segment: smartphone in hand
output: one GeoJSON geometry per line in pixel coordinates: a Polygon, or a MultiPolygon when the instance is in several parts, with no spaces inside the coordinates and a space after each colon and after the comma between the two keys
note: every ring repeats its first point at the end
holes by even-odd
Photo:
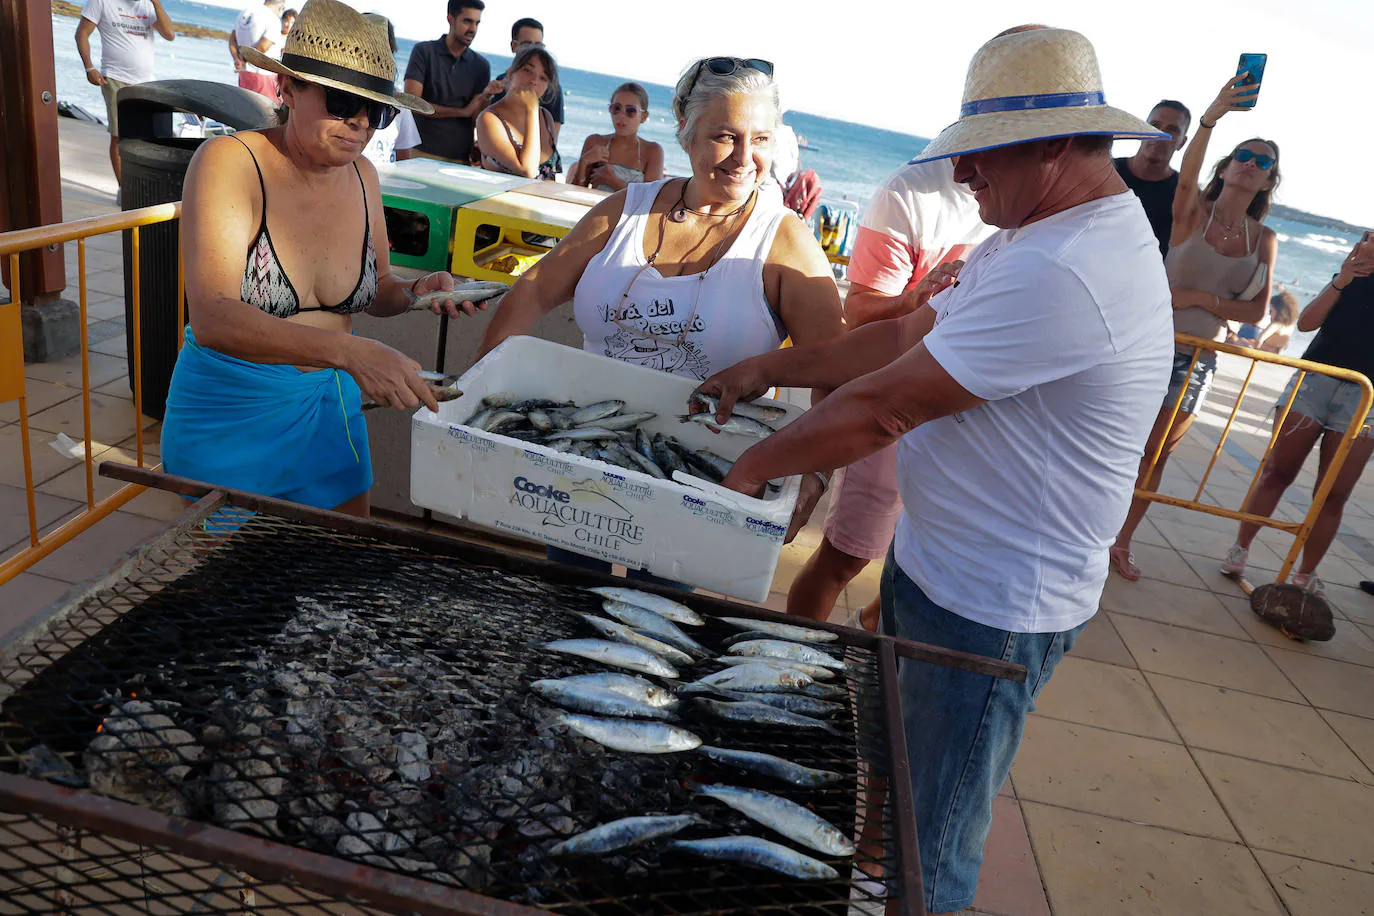
{"type": "Polygon", "coordinates": [[[1259,53],[1241,53],[1237,69],[1237,75],[1246,74],[1241,85],[1255,87],[1253,91],[1247,94],[1247,100],[1239,104],[1245,108],[1254,108],[1256,104],[1267,61],[1267,54],[1259,53]]]}

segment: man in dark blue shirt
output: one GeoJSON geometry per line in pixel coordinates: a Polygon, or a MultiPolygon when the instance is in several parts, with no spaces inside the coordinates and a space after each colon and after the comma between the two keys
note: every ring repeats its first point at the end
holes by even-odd
{"type": "Polygon", "coordinates": [[[1140,200],[1160,245],[1161,254],[1167,254],[1172,226],[1172,204],[1178,181],[1178,172],[1171,167],[1171,159],[1185,144],[1191,120],[1190,112],[1181,102],[1164,99],[1151,110],[1148,120],[1151,126],[1170,135],[1171,139],[1141,141],[1135,157],[1114,159],[1118,174],[1140,200]]]}
{"type": "Polygon", "coordinates": [[[447,10],[448,32],[439,39],[417,43],[411,54],[405,75],[405,91],[422,98],[436,109],[432,116],[416,116],[416,125],[421,136],[420,152],[430,156],[466,163],[471,160],[474,141],[475,117],[484,107],[486,94],[492,90],[490,62],[469,47],[476,35],[484,5],[483,0],[449,0],[447,10]]]}

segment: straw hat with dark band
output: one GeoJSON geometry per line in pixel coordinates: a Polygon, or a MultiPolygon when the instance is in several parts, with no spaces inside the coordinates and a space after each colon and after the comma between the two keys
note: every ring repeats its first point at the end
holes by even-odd
{"type": "Polygon", "coordinates": [[[395,90],[396,63],[390,49],[385,23],[371,21],[350,7],[335,0],[307,0],[287,36],[280,62],[253,48],[240,48],[243,59],[259,68],[305,81],[350,92],[361,97],[428,115],[435,110],[421,98],[395,90]]]}
{"type": "Polygon", "coordinates": [[[1097,59],[1091,43],[1080,33],[1059,29],[1035,29],[999,36],[981,47],[972,60],[967,74],[960,119],[940,133],[915,160],[923,162],[1038,140],[1085,135],[1107,136],[1125,139],[1164,139],[1168,138],[1139,118],[1106,104],[1097,59]]]}

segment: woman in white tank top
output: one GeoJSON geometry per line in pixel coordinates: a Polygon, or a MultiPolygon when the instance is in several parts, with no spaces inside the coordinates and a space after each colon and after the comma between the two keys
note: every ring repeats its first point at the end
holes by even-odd
{"type": "MultiPolygon", "coordinates": [[[[528,333],[540,318],[571,298],[587,351],[701,381],[742,360],[777,348],[789,336],[798,346],[823,341],[843,333],[840,298],[823,251],[803,223],[783,207],[777,195],[758,192],[771,167],[772,133],[781,121],[777,95],[768,62],[721,57],[696,61],[679,80],[672,105],[678,120],[678,138],[693,167],[690,177],[635,184],[601,202],[549,253],[517,281],[487,328],[480,351],[483,355],[509,336],[528,333]]],[[[824,488],[818,475],[805,476],[796,516],[807,518],[824,488]]],[[[549,558],[609,572],[608,563],[550,547],[549,558]]],[[[631,578],[653,578],[631,570],[631,578]]]]}
{"type": "Polygon", "coordinates": [[[765,62],[715,58],[694,63],[679,82],[673,105],[679,120],[678,137],[692,164],[691,177],[636,184],[598,204],[555,249],[524,275],[505,298],[484,335],[483,354],[509,336],[528,333],[541,317],[570,299],[588,351],[701,381],[743,359],[777,348],[787,336],[800,345],[827,339],[842,332],[841,302],[825,256],[809,230],[773,196],[757,192],[771,165],[771,135],[779,120],[776,90],[765,62]]]}

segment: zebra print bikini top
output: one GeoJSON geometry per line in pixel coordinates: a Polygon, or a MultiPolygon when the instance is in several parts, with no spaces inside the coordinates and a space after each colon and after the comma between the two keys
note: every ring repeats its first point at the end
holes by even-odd
{"type": "MultiPolygon", "coordinates": [[[[234,137],[248,150],[257,171],[263,199],[262,217],[258,234],[247,252],[247,259],[241,286],[241,299],[274,317],[287,318],[301,312],[315,310],[344,315],[362,312],[372,305],[378,293],[378,280],[376,254],[371,234],[366,195],[364,187],[365,228],[360,275],[351,294],[336,306],[301,307],[299,295],[281,265],[272,242],[266,220],[266,192],[262,172],[252,151],[240,138],[234,137]]],[[[355,170],[362,188],[361,174],[355,161],[355,170]]]]}

